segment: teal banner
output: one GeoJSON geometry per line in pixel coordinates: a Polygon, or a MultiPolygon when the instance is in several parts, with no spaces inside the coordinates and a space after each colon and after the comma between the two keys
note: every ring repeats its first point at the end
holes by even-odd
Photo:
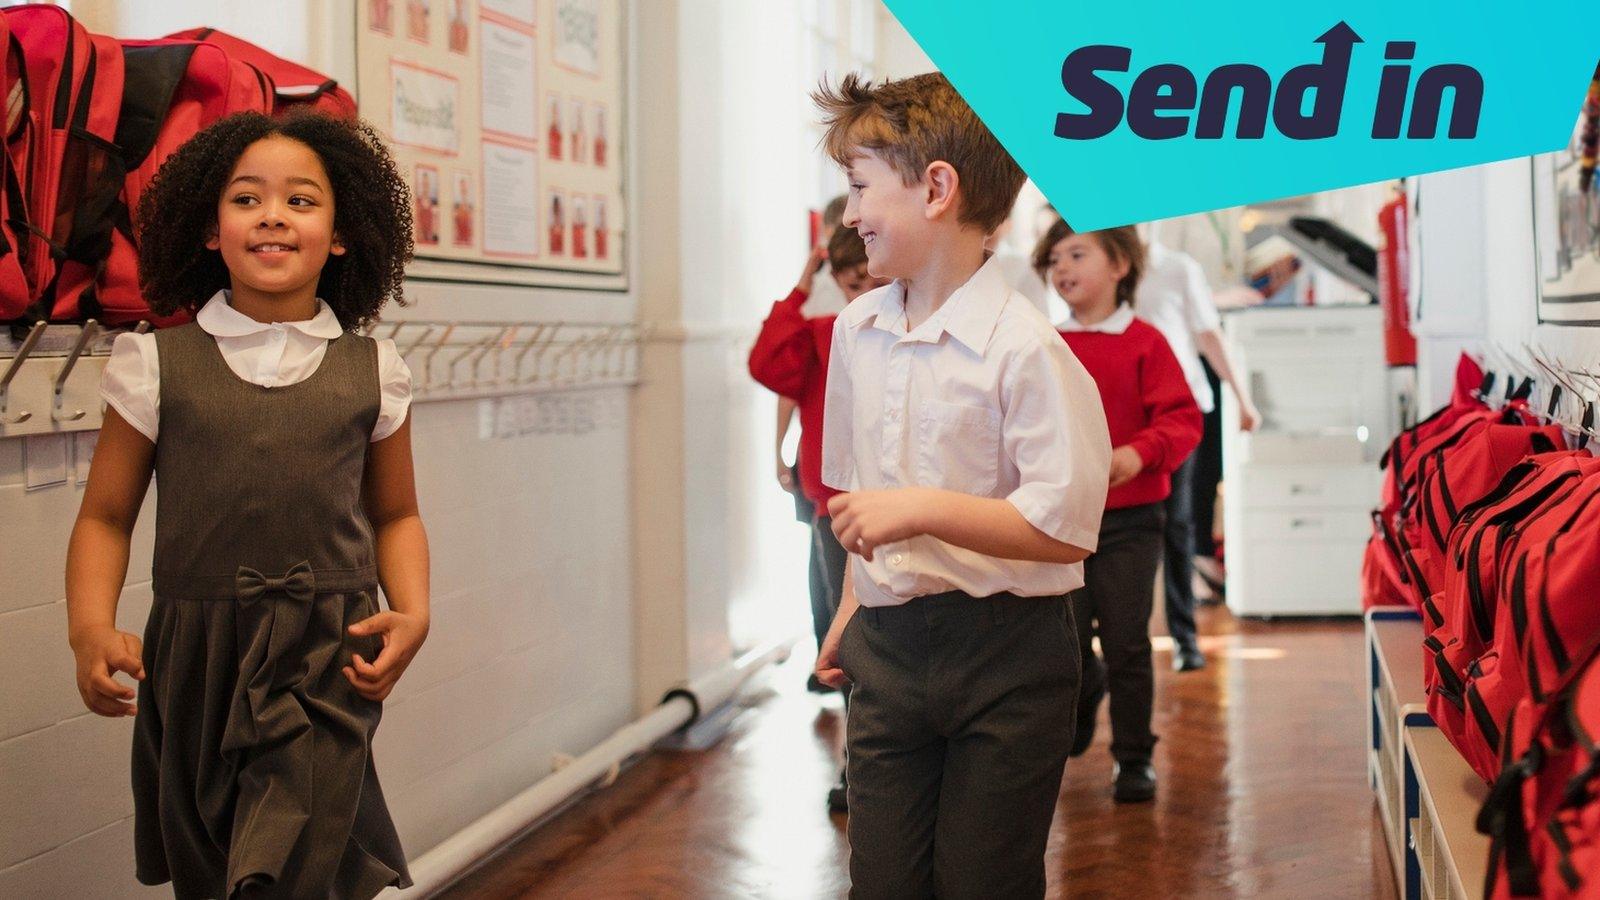
{"type": "Polygon", "coordinates": [[[979,3],[960,0],[885,0],[888,7],[1064,216],[1080,230],[1096,229],[1552,151],[1570,142],[1600,51],[1595,9],[1564,0],[1537,5],[1473,2],[1288,4],[1277,2],[1196,3],[1191,0],[1146,0],[1117,4],[1027,0],[979,3]]]}

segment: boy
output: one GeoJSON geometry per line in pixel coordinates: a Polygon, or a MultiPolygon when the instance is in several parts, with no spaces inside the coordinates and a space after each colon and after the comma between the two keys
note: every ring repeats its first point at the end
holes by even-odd
{"type": "Polygon", "coordinates": [[[843,493],[828,502],[834,531],[850,555],[844,597],[816,665],[820,679],[854,685],[847,734],[852,896],[1043,897],[1043,853],[1073,730],[1080,661],[1067,594],[1083,585],[1083,560],[1095,546],[1108,484],[1110,443],[1095,384],[1042,314],[1010,286],[983,248],[986,237],[1006,218],[1025,176],[943,76],[935,73],[873,85],[853,75],[813,95],[825,114],[827,152],[847,170],[851,190],[843,224],[861,232],[871,273],[897,280],[854,301],[835,323],[824,418],[822,481],[843,493]]]}
{"type": "MultiPolygon", "coordinates": [[[[835,315],[806,318],[802,311],[812,293],[815,255],[807,263],[798,283],[786,298],[774,303],[749,357],[748,366],[753,379],[772,390],[800,412],[801,434],[797,465],[801,490],[808,506],[821,513],[810,518],[813,531],[810,565],[810,589],[814,631],[819,650],[839,605],[843,587],[846,554],[833,533],[826,503],[836,492],[824,486],[820,477],[824,398],[835,315]]],[[[838,227],[833,231],[825,250],[833,281],[847,301],[888,282],[869,275],[863,241],[854,229],[838,227]]],[[[828,806],[837,813],[847,808],[846,779],[842,772],[838,783],[829,791],[828,806]]]]}

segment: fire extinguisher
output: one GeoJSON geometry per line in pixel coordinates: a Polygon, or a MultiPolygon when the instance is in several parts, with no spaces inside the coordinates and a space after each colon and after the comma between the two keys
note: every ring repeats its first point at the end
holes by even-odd
{"type": "Polygon", "coordinates": [[[1410,329],[1408,293],[1410,261],[1407,244],[1407,203],[1403,190],[1397,190],[1394,197],[1378,211],[1380,246],[1377,254],[1379,299],[1383,311],[1385,352],[1388,366],[1416,366],[1417,355],[1416,340],[1410,329]]]}

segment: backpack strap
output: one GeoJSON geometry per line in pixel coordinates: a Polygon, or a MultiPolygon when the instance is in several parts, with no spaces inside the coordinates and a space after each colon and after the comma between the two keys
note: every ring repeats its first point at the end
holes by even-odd
{"type": "Polygon", "coordinates": [[[115,139],[116,144],[121,148],[127,167],[130,171],[143,163],[153,149],[178,87],[185,78],[196,44],[175,42],[171,44],[138,46],[124,46],[125,72],[123,104],[115,139]]]}
{"type": "MultiPolygon", "coordinates": [[[[1536,737],[1520,758],[1512,759],[1512,736],[1517,710],[1513,709],[1509,716],[1502,746],[1502,771],[1492,786],[1475,823],[1477,831],[1492,838],[1489,870],[1485,896],[1492,895],[1497,871],[1503,861],[1511,894],[1515,896],[1540,896],[1538,872],[1532,861],[1529,830],[1525,819],[1522,798],[1524,784],[1540,771],[1544,761],[1543,744],[1536,738],[1563,705],[1559,700],[1553,700],[1539,708],[1535,725],[1531,732],[1536,737]]],[[[1556,698],[1568,689],[1600,652],[1600,635],[1596,635],[1578,658],[1578,664],[1567,670],[1549,690],[1548,696],[1556,698]]]]}

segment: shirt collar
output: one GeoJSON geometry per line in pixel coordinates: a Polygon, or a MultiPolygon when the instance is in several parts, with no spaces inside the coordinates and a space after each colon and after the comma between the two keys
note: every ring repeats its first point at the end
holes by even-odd
{"type": "MultiPolygon", "coordinates": [[[[935,340],[939,334],[946,333],[980,356],[985,350],[1012,291],[997,256],[991,255],[982,266],[941,305],[940,309],[917,329],[925,339],[935,340]]],[[[907,334],[905,308],[905,284],[897,279],[889,285],[864,294],[851,304],[841,316],[848,327],[857,327],[871,321],[872,326],[903,337],[907,334]]]]}
{"type": "Polygon", "coordinates": [[[1122,303],[1111,315],[1097,323],[1087,326],[1083,325],[1070,315],[1058,325],[1058,330],[1070,332],[1094,332],[1114,334],[1124,334],[1136,318],[1130,304],[1122,303]]]}
{"type": "Polygon", "coordinates": [[[224,289],[218,291],[201,309],[196,316],[196,321],[203,330],[214,337],[240,337],[271,330],[276,326],[291,328],[308,336],[324,340],[334,340],[344,332],[330,306],[319,300],[317,313],[311,319],[279,323],[261,323],[230,306],[231,291],[224,289]]]}

